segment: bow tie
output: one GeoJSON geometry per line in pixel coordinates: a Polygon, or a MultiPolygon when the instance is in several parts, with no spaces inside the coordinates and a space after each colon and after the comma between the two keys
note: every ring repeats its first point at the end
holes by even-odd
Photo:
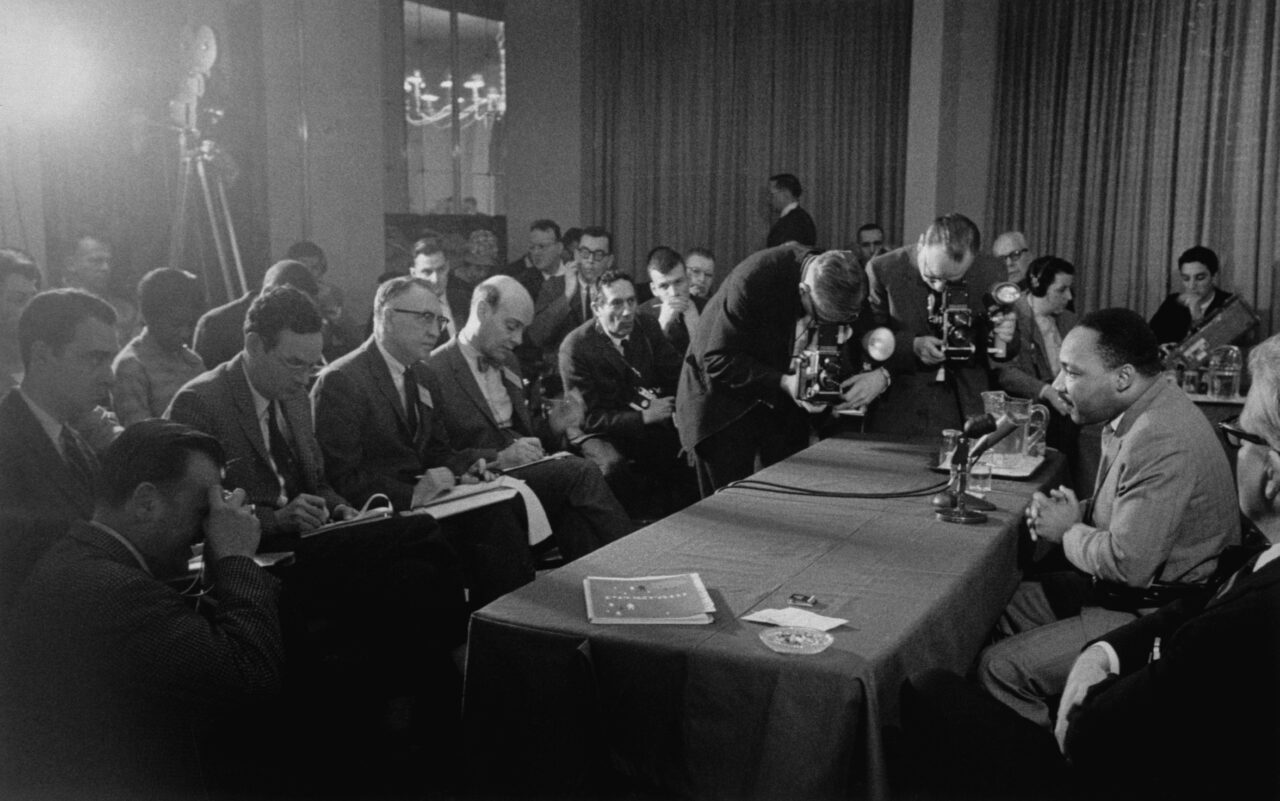
{"type": "Polygon", "coordinates": [[[494,360],[482,354],[477,357],[477,368],[480,373],[484,373],[491,368],[498,370],[502,368],[502,364],[500,361],[494,360]]]}

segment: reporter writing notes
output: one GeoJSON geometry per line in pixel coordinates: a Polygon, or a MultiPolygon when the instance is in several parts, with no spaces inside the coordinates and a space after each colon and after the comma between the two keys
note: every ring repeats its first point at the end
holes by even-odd
{"type": "Polygon", "coordinates": [[[984,411],[980,393],[992,388],[988,369],[1000,360],[1014,357],[1018,351],[1013,313],[987,313],[983,297],[993,285],[1008,279],[1004,266],[994,258],[980,254],[980,233],[972,221],[960,214],[951,214],[935,219],[916,243],[873,258],[867,268],[870,281],[869,300],[876,324],[892,329],[897,345],[886,365],[894,380],[885,397],[868,411],[867,430],[877,432],[935,436],[946,428],[960,428],[966,417],[984,411]],[[973,349],[967,353],[947,349],[942,338],[948,308],[961,308],[961,303],[973,321],[965,336],[973,349]],[[1003,358],[997,355],[1001,349],[990,345],[1005,345],[1003,358]]]}
{"type": "MultiPolygon", "coordinates": [[[[690,344],[681,373],[675,411],[676,425],[686,452],[694,454],[700,490],[704,496],[755,471],[757,458],[764,467],[797,452],[808,444],[810,429],[808,414],[796,401],[798,378],[792,370],[792,359],[808,346],[813,322],[845,324],[859,321],[866,293],[865,276],[846,252],[814,252],[800,245],[788,244],[754,253],[734,269],[706,306],[690,344]]],[[[884,391],[889,381],[883,371],[873,371],[852,377],[843,388],[843,406],[863,406],[884,391]]]]}

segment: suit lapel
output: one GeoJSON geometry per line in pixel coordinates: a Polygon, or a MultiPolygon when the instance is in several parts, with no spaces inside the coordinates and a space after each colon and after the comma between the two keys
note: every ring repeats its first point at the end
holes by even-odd
{"type": "Polygon", "coordinates": [[[1219,597],[1212,598],[1207,606],[1214,607],[1237,601],[1253,593],[1265,590],[1280,582],[1280,558],[1271,562],[1245,576],[1240,576],[1228,590],[1219,597]]]}
{"type": "Polygon", "coordinates": [[[268,464],[272,464],[268,448],[263,438],[256,405],[243,365],[243,355],[238,355],[224,366],[228,374],[228,383],[233,401],[237,408],[236,418],[243,432],[258,454],[268,464]]]}
{"type": "Polygon", "coordinates": [[[615,371],[622,375],[625,381],[630,384],[633,375],[632,370],[622,355],[614,345],[612,339],[602,330],[598,320],[591,327],[592,338],[595,343],[595,347],[603,354],[603,359],[611,365],[615,371]]]}
{"type": "Polygon", "coordinates": [[[498,423],[473,374],[460,347],[454,341],[447,350],[451,371],[455,380],[480,413],[494,428],[498,428],[498,423]]]}
{"type": "Polygon", "coordinates": [[[519,373],[510,367],[503,367],[503,373],[504,379],[503,384],[507,391],[513,410],[513,423],[519,432],[525,435],[531,434],[533,430],[528,408],[525,401],[523,386],[514,380],[520,378],[519,373]]]}
{"type": "Polygon", "coordinates": [[[404,400],[397,391],[390,371],[390,367],[374,342],[370,340],[365,347],[364,359],[371,381],[382,395],[392,409],[400,426],[402,435],[408,438],[409,430],[408,421],[403,406],[404,400]]]}
{"type": "Polygon", "coordinates": [[[69,467],[31,409],[26,399],[19,396],[16,387],[5,396],[3,403],[11,408],[6,410],[5,418],[14,418],[15,428],[24,442],[21,451],[29,456],[33,469],[52,478],[62,477],[53,481],[59,493],[67,499],[68,506],[80,510],[87,508],[91,514],[92,502],[86,503],[86,499],[92,499],[92,489],[77,473],[69,467]],[[79,487],[80,493],[73,492],[72,485],[79,487]]]}

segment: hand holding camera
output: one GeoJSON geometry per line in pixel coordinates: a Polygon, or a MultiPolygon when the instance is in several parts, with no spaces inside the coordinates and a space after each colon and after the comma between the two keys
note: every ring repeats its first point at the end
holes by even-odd
{"type": "Polygon", "coordinates": [[[256,553],[260,540],[260,524],[253,511],[253,504],[245,504],[245,492],[240,489],[226,494],[219,485],[209,489],[209,511],[203,523],[206,559],[211,563],[228,556],[252,556],[256,553]]]}

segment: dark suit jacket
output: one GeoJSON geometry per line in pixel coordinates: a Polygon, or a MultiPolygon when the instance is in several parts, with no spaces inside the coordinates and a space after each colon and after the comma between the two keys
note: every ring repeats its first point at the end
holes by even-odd
{"type": "Polygon", "coordinates": [[[641,412],[634,410],[630,404],[637,399],[639,388],[656,389],[659,396],[674,396],[682,359],[662,333],[655,318],[637,313],[630,339],[635,353],[631,363],[624,359],[596,319],[584,323],[568,335],[560,348],[560,369],[566,390],[577,390],[582,393],[585,407],[582,428],[584,432],[616,437],[637,437],[643,434],[644,425],[641,412]]]}
{"type": "Polygon", "coordinates": [[[244,342],[244,325],[248,310],[258,292],[249,292],[240,298],[208,311],[200,317],[195,328],[192,348],[202,359],[207,367],[212,368],[222,364],[233,358],[242,350],[244,342]]]}
{"type": "MultiPolygon", "coordinates": [[[[471,299],[475,286],[462,281],[456,275],[451,275],[445,292],[452,314],[457,316],[453,321],[457,330],[461,330],[469,319],[471,299]]],[[[452,339],[447,330],[442,327],[440,333],[440,345],[452,339]]]]}
{"type": "Polygon", "coordinates": [[[18,390],[14,388],[0,400],[0,511],[5,517],[33,522],[60,524],[64,527],[73,520],[91,518],[93,510],[92,487],[68,466],[18,390]]]}
{"type": "Polygon", "coordinates": [[[765,247],[770,248],[790,242],[794,242],[811,247],[816,246],[816,227],[811,215],[802,207],[798,206],[778,220],[771,226],[765,247]]]}
{"type": "MultiPolygon", "coordinates": [[[[869,301],[877,324],[889,327],[896,336],[895,352],[886,365],[892,375],[892,386],[868,409],[867,429],[876,432],[927,435],[934,435],[946,428],[961,428],[965,417],[984,411],[980,393],[994,387],[989,368],[996,362],[988,359],[985,347],[990,329],[983,325],[975,326],[975,340],[979,345],[978,354],[967,362],[947,365],[943,385],[935,381],[938,365],[926,366],[915,357],[913,343],[916,337],[938,335],[929,322],[927,306],[930,289],[920,276],[916,261],[917,245],[900,248],[874,258],[868,268],[871,281],[869,301]]],[[[984,295],[994,282],[1007,280],[1007,272],[999,261],[989,256],[979,255],[963,279],[969,290],[970,308],[979,309],[984,295]]],[[[1020,343],[1016,337],[1007,348],[1007,359],[1017,357],[1020,343]]]]}
{"type": "MultiPolygon", "coordinates": [[[[687,351],[691,338],[683,319],[673,319],[662,331],[678,354],[683,356],[687,351]]],[[[661,313],[662,304],[660,299],[654,297],[640,306],[640,313],[650,316],[657,321],[661,313]]],[[[696,309],[700,316],[706,305],[707,299],[696,297],[690,297],[696,309]]]]}
{"type": "Polygon", "coordinates": [[[734,268],[704,308],[703,316],[686,354],[679,383],[675,419],[684,449],[691,454],[698,443],[732,424],[757,405],[795,409],[793,401],[784,396],[780,388],[781,377],[790,367],[796,322],[804,314],[798,290],[803,259],[811,252],[808,247],[792,244],[759,251],[734,268]]]}
{"type": "MultiPolygon", "coordinates": [[[[176,590],[147,574],[123,544],[104,532],[80,522],[45,555],[16,598],[0,639],[0,696],[3,704],[0,752],[16,762],[18,782],[52,780],[55,787],[77,788],[77,797],[155,796],[181,790],[181,798],[198,795],[201,769],[191,740],[219,715],[244,715],[250,704],[279,692],[282,684],[283,648],[276,604],[278,582],[245,557],[229,557],[208,565],[212,593],[196,612],[176,590]]],[[[253,725],[247,718],[237,717],[241,725],[253,725]]]]}
{"type": "Polygon", "coordinates": [[[453,451],[444,426],[435,419],[435,401],[427,387],[426,367],[418,362],[411,369],[420,386],[418,437],[411,437],[401,395],[396,390],[388,365],[372,337],[357,349],[324,368],[311,392],[316,411],[317,433],[329,479],[337,489],[359,506],[375,493],[385,493],[400,511],[410,508],[416,477],[430,467],[445,466],[459,474],[482,456],[476,450],[453,451]]]}
{"type": "Polygon", "coordinates": [[[500,274],[507,275],[516,279],[529,292],[531,299],[536,301],[546,280],[546,276],[530,262],[528,255],[510,263],[500,270],[500,274]]]}
{"type": "Polygon", "coordinates": [[[554,276],[547,278],[535,300],[535,316],[526,333],[530,341],[540,347],[550,357],[549,361],[555,364],[561,343],[570,332],[590,319],[594,319],[589,304],[584,317],[582,299],[586,288],[582,281],[578,281],[578,290],[571,300],[564,297],[565,281],[564,276],[554,276]]]}
{"type": "Polygon", "coordinates": [[[1240,577],[1221,598],[1180,601],[1141,618],[1103,637],[1119,655],[1121,676],[1097,684],[1071,720],[1065,751],[1077,768],[1121,786],[1137,786],[1148,798],[1280,798],[1280,771],[1276,770],[1275,755],[1280,748],[1280,595],[1280,562],[1273,561],[1255,573],[1240,577]],[[1149,662],[1153,641],[1160,637],[1160,659],[1149,662]]]}
{"type": "MultiPolygon", "coordinates": [[[[273,513],[278,507],[280,487],[259,423],[251,389],[243,367],[243,354],[189,381],[175,396],[165,414],[166,418],[190,425],[217,438],[224,448],[227,461],[225,487],[244,489],[250,502],[255,503],[263,534],[263,550],[272,550],[267,540],[278,533],[273,513]]],[[[284,417],[292,435],[303,491],[324,498],[330,510],[348,502],[332,489],[324,475],[324,460],[315,436],[310,402],[307,394],[299,393],[280,402],[284,417]]]]}
{"type": "Polygon", "coordinates": [[[1180,302],[1178,293],[1169,295],[1162,303],[1149,324],[1159,343],[1180,343],[1193,331],[1204,325],[1233,295],[1219,288],[1215,288],[1213,297],[1203,316],[1194,327],[1190,311],[1180,302]]]}
{"type": "MultiPolygon", "coordinates": [[[[503,383],[511,402],[513,411],[511,427],[515,434],[499,426],[456,340],[436,348],[425,364],[426,384],[440,412],[435,418],[437,425],[442,425],[449,442],[464,445],[489,462],[514,441],[514,436],[537,436],[542,440],[547,433],[534,423],[525,400],[518,363],[513,359],[503,366],[503,383]]],[[[547,441],[548,448],[557,445],[547,441]]]]}

